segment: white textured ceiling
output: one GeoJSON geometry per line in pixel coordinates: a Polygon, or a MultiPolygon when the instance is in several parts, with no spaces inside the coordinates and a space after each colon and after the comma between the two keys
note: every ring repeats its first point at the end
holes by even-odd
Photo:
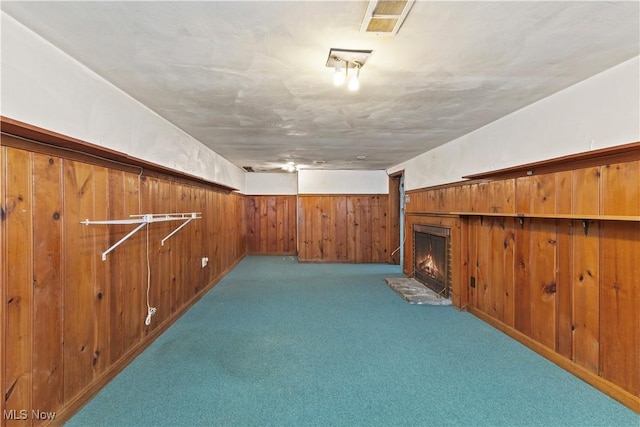
{"type": "Polygon", "coordinates": [[[325,169],[385,169],[454,139],[547,96],[640,54],[640,2],[627,2],[416,1],[398,35],[390,37],[359,32],[367,1],[307,1],[93,2],[2,2],[1,9],[235,164],[260,170],[278,167],[291,160],[308,169],[314,160],[323,160],[325,169]],[[325,67],[329,48],[370,49],[374,51],[361,72],[361,89],[357,94],[332,86],[332,69],[325,67]],[[356,160],[357,155],[367,155],[367,160],[356,160]]]}

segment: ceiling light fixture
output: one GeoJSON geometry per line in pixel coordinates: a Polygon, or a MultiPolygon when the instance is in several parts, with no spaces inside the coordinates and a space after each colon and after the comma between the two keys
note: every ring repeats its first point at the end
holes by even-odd
{"type": "Polygon", "coordinates": [[[327,59],[326,66],[334,68],[334,75],[333,80],[335,85],[339,86],[348,80],[348,87],[350,91],[357,91],[360,86],[360,70],[363,66],[373,51],[371,50],[357,50],[341,49],[331,48],[327,59]],[[353,73],[349,77],[349,68],[353,69],[353,73]]]}

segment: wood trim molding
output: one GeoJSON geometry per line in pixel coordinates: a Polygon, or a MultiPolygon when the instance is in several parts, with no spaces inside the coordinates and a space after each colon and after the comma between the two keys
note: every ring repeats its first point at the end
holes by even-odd
{"type": "Polygon", "coordinates": [[[345,196],[350,197],[365,197],[384,196],[384,197],[388,196],[388,193],[316,193],[318,194],[312,193],[306,193],[302,194],[298,194],[297,197],[341,197],[345,196]]]}
{"type": "Polygon", "coordinates": [[[463,179],[473,180],[492,179],[500,178],[500,179],[534,175],[554,172],[612,163],[640,160],[640,142],[634,142],[632,143],[583,152],[536,162],[529,163],[512,167],[491,171],[463,176],[463,179]]]}
{"type": "Polygon", "coordinates": [[[570,214],[555,214],[515,213],[501,213],[479,212],[448,212],[448,214],[460,216],[477,216],[500,217],[528,218],[551,219],[585,220],[616,221],[623,221],[640,222],[640,216],[624,215],[616,215],[570,214]]]}
{"type": "Polygon", "coordinates": [[[544,346],[521,332],[495,319],[472,306],[466,306],[467,310],[472,314],[549,360],[565,370],[599,390],[637,413],[640,413],[640,397],[636,396],[574,362],[557,353],[553,350],[544,346]]]}
{"type": "Polygon", "coordinates": [[[149,171],[215,187],[226,192],[232,192],[238,189],[204,179],[200,177],[179,171],[134,157],[121,152],[97,145],[22,122],[0,115],[0,131],[4,134],[11,135],[38,143],[80,154],[85,153],[89,156],[120,164],[145,171],[149,171]]]}

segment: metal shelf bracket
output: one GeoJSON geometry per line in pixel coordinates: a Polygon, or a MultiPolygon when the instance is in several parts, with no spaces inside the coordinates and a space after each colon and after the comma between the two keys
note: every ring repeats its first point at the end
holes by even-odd
{"type": "Polygon", "coordinates": [[[129,219],[90,221],[88,218],[80,223],[87,226],[92,225],[111,225],[138,224],[138,226],[102,253],[101,257],[104,262],[108,254],[121,244],[150,223],[172,221],[185,221],[175,229],[168,235],[162,239],[161,244],[164,245],[164,242],[176,233],[194,219],[201,219],[200,212],[192,212],[190,213],[153,214],[131,215],[129,219]]]}

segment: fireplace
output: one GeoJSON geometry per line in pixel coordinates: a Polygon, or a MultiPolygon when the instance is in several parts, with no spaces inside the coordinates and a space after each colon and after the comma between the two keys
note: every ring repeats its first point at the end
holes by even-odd
{"type": "Polygon", "coordinates": [[[430,225],[414,224],[413,229],[413,261],[414,275],[415,279],[421,282],[431,289],[445,298],[449,298],[450,284],[450,229],[445,227],[430,225]]]}

